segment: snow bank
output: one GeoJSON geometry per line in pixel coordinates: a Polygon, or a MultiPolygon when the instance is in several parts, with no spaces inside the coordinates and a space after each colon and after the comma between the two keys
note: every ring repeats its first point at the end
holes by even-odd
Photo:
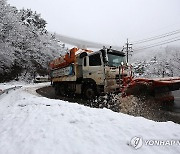
{"type": "Polygon", "coordinates": [[[76,153],[81,154],[103,154],[126,153],[149,153],[147,154],[156,153],[174,153],[172,154],[180,153],[180,145],[166,146],[148,146],[144,145],[140,148],[136,150],[130,145],[130,141],[133,137],[138,136],[148,140],[152,139],[165,140],[180,140],[180,125],[170,122],[156,122],[140,117],[135,117],[124,114],[112,112],[111,110],[105,109],[98,109],[86,107],[75,103],[71,103],[59,100],[54,100],[45,98],[30,94],[25,90],[28,86],[25,87],[0,96],[0,153],[13,154],[22,154],[26,153],[31,154],[61,154],[59,153],[68,154],[72,154],[76,153]]]}

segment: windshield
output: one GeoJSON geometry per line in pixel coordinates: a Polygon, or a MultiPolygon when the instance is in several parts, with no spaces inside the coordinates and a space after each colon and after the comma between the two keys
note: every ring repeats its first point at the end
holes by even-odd
{"type": "Polygon", "coordinates": [[[121,63],[121,62],[125,63],[125,56],[112,54],[108,53],[108,65],[112,67],[117,67],[122,64],[121,63]]]}

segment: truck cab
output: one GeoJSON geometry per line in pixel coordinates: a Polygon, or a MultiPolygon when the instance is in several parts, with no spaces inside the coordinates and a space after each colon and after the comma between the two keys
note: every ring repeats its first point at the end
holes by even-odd
{"type": "MultiPolygon", "coordinates": [[[[102,50],[88,54],[84,57],[83,58],[82,68],[83,74],[83,79],[92,84],[90,84],[84,88],[85,95],[88,97],[93,97],[94,93],[98,94],[115,92],[119,92],[120,90],[120,79],[121,81],[123,75],[121,74],[120,73],[120,66],[125,63],[125,54],[122,52],[116,50],[108,49],[100,49],[102,50]]],[[[124,76],[126,76],[126,73],[124,73],[124,76]]]]}

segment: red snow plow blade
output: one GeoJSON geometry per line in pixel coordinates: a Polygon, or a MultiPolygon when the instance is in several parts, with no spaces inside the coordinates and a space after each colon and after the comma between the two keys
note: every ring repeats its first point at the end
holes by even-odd
{"type": "Polygon", "coordinates": [[[157,100],[161,102],[174,102],[174,97],[171,93],[171,91],[179,90],[180,88],[180,77],[163,78],[157,79],[152,79],[140,78],[134,79],[130,77],[125,77],[123,80],[123,87],[121,92],[123,97],[131,95],[138,96],[151,96],[155,98],[157,100]]]}

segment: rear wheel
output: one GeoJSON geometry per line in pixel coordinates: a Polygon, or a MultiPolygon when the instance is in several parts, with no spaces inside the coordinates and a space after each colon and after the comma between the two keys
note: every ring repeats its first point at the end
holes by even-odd
{"type": "Polygon", "coordinates": [[[58,95],[62,96],[65,96],[66,92],[65,87],[62,83],[61,85],[55,85],[55,95],[60,96],[58,95]]]}
{"type": "Polygon", "coordinates": [[[66,92],[65,88],[65,84],[64,86],[63,84],[59,86],[59,92],[61,96],[65,96],[66,92]]]}
{"type": "Polygon", "coordinates": [[[59,88],[58,84],[57,86],[56,84],[54,88],[55,92],[55,95],[58,96],[60,95],[59,88]]]}

